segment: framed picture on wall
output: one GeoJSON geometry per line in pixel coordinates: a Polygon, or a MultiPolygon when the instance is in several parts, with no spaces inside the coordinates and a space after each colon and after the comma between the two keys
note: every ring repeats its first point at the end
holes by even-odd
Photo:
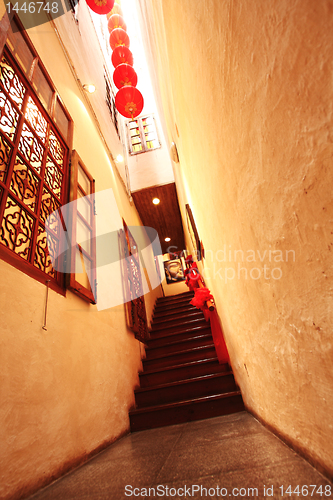
{"type": "Polygon", "coordinates": [[[164,267],[166,279],[167,284],[175,283],[177,282],[184,281],[185,279],[183,265],[181,259],[179,258],[180,259],[175,259],[169,260],[164,262],[164,267]]]}
{"type": "Polygon", "coordinates": [[[198,261],[202,260],[202,255],[200,239],[198,233],[192,212],[191,208],[190,208],[189,204],[186,204],[186,214],[187,224],[190,236],[194,251],[198,261]]]}

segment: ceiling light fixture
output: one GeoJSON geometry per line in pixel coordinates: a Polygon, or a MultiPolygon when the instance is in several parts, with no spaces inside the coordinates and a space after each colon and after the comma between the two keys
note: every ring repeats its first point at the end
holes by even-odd
{"type": "Polygon", "coordinates": [[[152,200],[153,204],[158,205],[160,203],[160,199],[159,198],[155,198],[152,200]]]}
{"type": "Polygon", "coordinates": [[[165,242],[167,242],[171,241],[171,238],[170,237],[166,237],[165,240],[165,242]]]}
{"type": "Polygon", "coordinates": [[[90,84],[84,84],[83,87],[83,89],[89,93],[94,93],[96,89],[96,87],[94,85],[90,84]]]}
{"type": "Polygon", "coordinates": [[[116,161],[119,162],[123,162],[123,156],[120,154],[119,153],[116,157],[116,161]]]}

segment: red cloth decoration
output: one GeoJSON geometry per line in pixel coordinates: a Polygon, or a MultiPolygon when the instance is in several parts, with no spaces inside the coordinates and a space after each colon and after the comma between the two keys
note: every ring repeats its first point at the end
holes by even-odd
{"type": "Polygon", "coordinates": [[[118,46],[113,50],[111,58],[112,63],[115,68],[120,64],[128,64],[132,66],[133,66],[133,56],[131,52],[127,47],[123,46],[118,46]]]}
{"type": "Polygon", "coordinates": [[[193,291],[199,288],[200,273],[197,269],[196,264],[194,262],[190,269],[187,269],[187,272],[184,273],[186,277],[185,282],[185,284],[189,287],[190,291],[193,291]]]}
{"type": "Polygon", "coordinates": [[[131,65],[127,64],[119,64],[116,68],[113,74],[113,80],[117,88],[119,89],[124,86],[129,86],[136,87],[138,78],[136,73],[134,69],[131,65]]]}
{"type": "Polygon", "coordinates": [[[143,108],[144,104],[143,96],[139,90],[134,87],[130,86],[124,86],[118,91],[115,97],[115,103],[116,107],[120,114],[128,118],[134,118],[140,114],[143,108]]]}
{"type": "Polygon", "coordinates": [[[128,47],[130,46],[130,42],[129,37],[125,30],[124,30],[120,28],[115,28],[110,34],[109,42],[112,49],[113,51],[116,47],[120,46],[124,46],[128,47]]]}
{"type": "Polygon", "coordinates": [[[192,255],[188,255],[185,260],[186,265],[187,264],[191,264],[193,263],[193,259],[192,255]]]}
{"type": "Polygon", "coordinates": [[[101,15],[106,14],[111,11],[114,5],[114,0],[86,0],[86,2],[90,9],[94,11],[96,13],[101,15]]]}
{"type": "Polygon", "coordinates": [[[108,20],[108,28],[109,32],[117,28],[120,28],[124,30],[125,32],[127,29],[127,27],[123,17],[118,14],[114,14],[110,16],[108,20]]]}
{"type": "Polygon", "coordinates": [[[206,304],[206,300],[212,300],[213,298],[208,288],[199,288],[195,290],[195,295],[190,303],[203,311],[206,321],[210,321],[211,330],[215,348],[220,365],[224,363],[229,363],[230,359],[225,342],[221,325],[216,309],[212,311],[209,310],[206,304]]]}
{"type": "Polygon", "coordinates": [[[208,288],[202,287],[204,288],[199,288],[195,291],[195,295],[193,299],[189,302],[197,308],[203,310],[207,308],[206,303],[209,300],[213,299],[213,297],[210,292],[208,288]]]}

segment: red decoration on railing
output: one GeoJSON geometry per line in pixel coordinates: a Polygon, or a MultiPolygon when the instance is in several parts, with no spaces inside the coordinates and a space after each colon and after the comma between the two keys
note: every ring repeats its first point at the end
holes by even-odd
{"type": "Polygon", "coordinates": [[[133,119],[140,114],[143,108],[144,104],[143,96],[139,90],[134,87],[130,86],[123,86],[117,93],[115,99],[115,103],[116,107],[120,114],[128,118],[133,119]]]}
{"type": "Polygon", "coordinates": [[[202,288],[198,288],[195,292],[195,295],[193,299],[192,299],[190,303],[196,307],[202,310],[207,309],[206,301],[214,299],[213,298],[211,294],[209,289],[205,287],[202,288]]]}
{"type": "Polygon", "coordinates": [[[136,73],[134,69],[131,65],[127,64],[122,64],[118,65],[113,74],[113,80],[117,88],[119,89],[124,86],[131,86],[136,87],[138,78],[136,73]]]}
{"type": "Polygon", "coordinates": [[[103,15],[108,13],[113,9],[115,0],[86,0],[86,2],[90,9],[94,11],[94,12],[98,14],[103,15]]]}
{"type": "Polygon", "coordinates": [[[113,14],[108,20],[108,28],[109,32],[113,31],[114,29],[119,28],[123,29],[125,32],[127,29],[127,27],[123,17],[117,14],[113,14]]]}
{"type": "Polygon", "coordinates": [[[127,47],[123,46],[117,46],[113,51],[111,58],[112,63],[115,68],[120,64],[128,64],[132,66],[133,66],[133,57],[132,53],[127,47]]]}
{"type": "Polygon", "coordinates": [[[191,254],[187,256],[185,260],[186,265],[188,266],[192,264],[193,264],[194,260],[193,262],[193,258],[191,254]]]}
{"type": "MultiPolygon", "coordinates": [[[[190,303],[199,309],[203,311],[206,321],[210,321],[211,330],[216,352],[218,357],[219,363],[229,363],[229,356],[227,348],[225,342],[222,328],[221,323],[216,310],[214,306],[210,308],[209,304],[212,304],[213,297],[211,294],[209,289],[201,285],[201,287],[195,289],[195,295],[190,303]]],[[[195,263],[191,266],[195,265],[195,263]]]]}
{"type": "Polygon", "coordinates": [[[130,43],[130,41],[126,31],[120,28],[116,28],[110,33],[110,37],[109,42],[112,49],[113,51],[116,47],[120,46],[124,46],[129,47],[130,43]]]}
{"type": "Polygon", "coordinates": [[[186,264],[190,266],[185,270],[184,274],[186,278],[184,283],[188,286],[190,291],[193,291],[200,287],[199,282],[201,278],[197,265],[192,259],[192,256],[189,256],[186,260],[186,264]]]}

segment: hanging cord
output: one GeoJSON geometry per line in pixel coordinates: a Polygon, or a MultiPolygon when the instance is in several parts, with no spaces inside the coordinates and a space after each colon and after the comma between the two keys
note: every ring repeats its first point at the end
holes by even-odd
{"type": "Polygon", "coordinates": [[[46,280],[46,293],[45,308],[44,319],[44,323],[42,327],[43,330],[47,331],[46,325],[47,317],[47,312],[48,300],[48,296],[49,286],[50,280],[46,280]]]}

